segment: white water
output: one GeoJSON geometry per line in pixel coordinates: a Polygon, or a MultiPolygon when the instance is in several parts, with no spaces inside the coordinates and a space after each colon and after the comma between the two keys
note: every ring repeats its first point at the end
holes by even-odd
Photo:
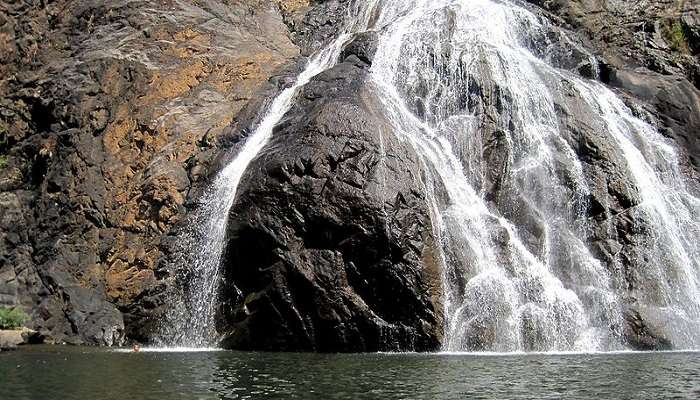
{"type": "Polygon", "coordinates": [[[217,176],[208,190],[203,196],[198,207],[191,216],[189,229],[182,235],[180,244],[183,255],[189,265],[188,271],[191,277],[182,304],[174,304],[158,341],[163,345],[182,347],[205,347],[215,345],[219,342],[214,319],[216,309],[221,259],[225,243],[225,234],[229,211],[234,203],[240,181],[248,166],[270,140],[274,128],[292,105],[297,92],[315,76],[335,65],[343,48],[350,36],[350,32],[366,29],[370,19],[370,8],[363,7],[353,8],[349,11],[352,15],[343,33],[312,57],[293,85],[283,90],[273,101],[269,108],[244,145],[232,160],[217,176]]]}
{"type": "MultiPolygon", "coordinates": [[[[622,338],[623,314],[629,302],[679,348],[700,348],[700,250],[697,240],[700,229],[700,202],[687,191],[674,148],[652,126],[636,117],[613,92],[602,85],[558,68],[552,54],[562,50],[584,52],[572,40],[526,9],[506,1],[474,0],[374,0],[365,2],[350,21],[348,32],[366,30],[372,15],[381,37],[371,72],[373,84],[398,137],[411,144],[422,158],[435,233],[442,243],[445,287],[445,351],[521,352],[525,351],[588,352],[625,350],[622,338]],[[625,288],[621,260],[606,266],[592,255],[587,241],[593,228],[586,214],[590,189],[585,165],[579,160],[556,106],[572,104],[572,92],[575,106],[585,111],[615,153],[619,154],[643,203],[627,211],[648,221],[648,243],[638,244],[644,264],[634,265],[642,281],[633,291],[625,288]],[[503,160],[488,160],[487,150],[495,145],[483,130],[484,118],[479,101],[503,109],[489,126],[502,132],[496,145],[505,147],[503,160]],[[488,199],[494,179],[500,184],[499,199],[488,199]],[[480,100],[469,99],[475,85],[482,92],[480,100]]],[[[289,109],[299,88],[314,76],[333,65],[349,35],[345,33],[312,58],[294,85],[279,95],[235,159],[219,174],[194,218],[191,231],[183,239],[183,246],[193,255],[189,303],[176,309],[170,343],[185,346],[209,346],[217,343],[213,319],[227,216],[245,169],[267,143],[276,124],[289,109]]]]}
{"type": "Polygon", "coordinates": [[[607,351],[626,348],[621,336],[625,302],[634,297],[634,306],[680,349],[700,347],[700,293],[698,289],[698,243],[700,204],[686,189],[673,147],[651,126],[638,118],[608,88],[552,66],[532,51],[532,43],[539,43],[539,52],[547,56],[563,43],[581,52],[570,39],[524,8],[505,1],[467,0],[383,1],[380,25],[386,26],[372,69],[375,86],[398,136],[412,144],[424,161],[436,232],[444,248],[446,294],[446,351],[607,351]],[[631,294],[618,284],[623,278],[608,271],[622,269],[620,265],[605,266],[591,254],[585,241],[591,228],[585,213],[590,188],[583,167],[569,141],[556,106],[571,90],[579,98],[575,106],[587,109],[616,153],[621,154],[643,201],[634,212],[644,213],[652,239],[644,245],[646,263],[633,266],[645,280],[631,294]],[[503,131],[500,140],[507,149],[498,174],[506,200],[499,204],[486,199],[490,188],[485,186],[490,161],[485,158],[486,140],[478,105],[469,106],[468,94],[472,83],[480,84],[488,102],[504,109],[492,126],[503,131]],[[528,243],[522,237],[532,234],[529,217],[540,231],[541,243],[528,243]],[[559,34],[560,41],[547,41],[553,32],[559,34]]]}

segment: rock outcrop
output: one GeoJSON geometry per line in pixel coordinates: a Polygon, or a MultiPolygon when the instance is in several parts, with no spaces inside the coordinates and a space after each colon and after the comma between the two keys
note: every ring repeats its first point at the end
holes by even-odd
{"type": "Polygon", "coordinates": [[[700,77],[700,11],[696,2],[684,0],[607,1],[601,0],[581,1],[547,0],[528,0],[560,18],[560,24],[578,33],[589,42],[589,46],[596,50],[602,61],[600,68],[601,80],[629,95],[650,105],[663,125],[664,133],[675,140],[687,153],[697,171],[700,167],[700,77]]]}
{"type": "Polygon", "coordinates": [[[261,156],[251,164],[240,186],[236,202],[230,212],[227,250],[219,316],[219,331],[224,333],[223,345],[230,348],[254,350],[356,351],[401,350],[424,351],[438,349],[442,334],[442,272],[422,187],[420,161],[409,145],[397,140],[365,82],[369,58],[366,51],[353,51],[351,45],[345,52],[345,61],[314,78],[301,92],[296,103],[275,130],[273,138],[261,156]],[[355,53],[366,55],[363,62],[355,53]]]}
{"type": "Polygon", "coordinates": [[[226,142],[219,139],[227,126],[236,120],[241,109],[265,87],[273,87],[267,80],[293,63],[300,53],[279,13],[280,2],[257,0],[235,2],[121,1],[64,0],[52,2],[22,1],[0,3],[0,260],[0,305],[20,306],[31,314],[31,326],[56,342],[110,345],[123,342],[125,335],[143,339],[162,303],[161,294],[169,284],[167,271],[157,269],[163,253],[160,242],[187,210],[188,199],[197,197],[192,185],[206,181],[209,161],[226,142]]]}

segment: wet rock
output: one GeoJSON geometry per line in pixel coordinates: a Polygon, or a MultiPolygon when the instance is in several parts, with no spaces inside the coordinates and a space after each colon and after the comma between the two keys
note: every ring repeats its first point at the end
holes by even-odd
{"type": "Polygon", "coordinates": [[[369,31],[371,32],[365,32],[355,35],[351,42],[346,45],[341,54],[341,59],[345,60],[352,56],[357,58],[368,65],[371,65],[377,49],[378,34],[375,32],[369,31]]]}
{"type": "Polygon", "coordinates": [[[313,7],[302,9],[298,7],[293,8],[291,23],[289,23],[295,41],[302,49],[304,55],[309,55],[334,38],[341,30],[346,17],[349,13],[353,12],[356,8],[352,0],[305,0],[306,4],[314,5],[313,7]]]}
{"type": "Polygon", "coordinates": [[[673,349],[671,342],[657,332],[657,329],[647,323],[636,310],[629,310],[625,315],[625,321],[624,334],[630,346],[637,350],[651,350],[660,351],[673,349]]]}
{"type": "MultiPolygon", "coordinates": [[[[63,0],[40,3],[22,0],[2,5],[0,40],[0,305],[20,305],[31,313],[31,326],[52,341],[108,345],[121,343],[126,336],[146,341],[168,303],[164,295],[174,284],[170,242],[220,164],[212,160],[242,144],[250,128],[273,94],[290,84],[306,56],[335,36],[354,2],[343,0],[279,0],[163,2],[63,0]]],[[[418,190],[420,174],[415,154],[393,139],[363,80],[377,47],[375,33],[357,35],[340,56],[345,63],[314,80],[276,131],[274,140],[245,177],[239,202],[232,208],[224,299],[219,318],[227,346],[240,348],[324,350],[435,349],[441,336],[440,274],[427,211],[418,190]]],[[[552,31],[531,45],[562,68],[605,82],[656,117],[662,130],[682,147],[697,170],[700,160],[698,17],[692,3],[665,0],[630,2],[532,0],[546,17],[586,37],[557,53],[548,53],[563,39],[552,31]],[[595,46],[599,66],[577,47],[595,46]]],[[[585,202],[591,223],[591,247],[619,279],[615,284],[635,292],[646,262],[642,250],[650,222],[636,209],[641,200],[622,161],[586,112],[557,98],[567,141],[584,163],[592,194],[585,202]]],[[[527,247],[535,254],[543,253],[543,223],[520,196],[510,196],[504,176],[510,167],[504,132],[493,123],[506,114],[497,100],[508,91],[496,82],[472,82],[453,108],[475,110],[485,141],[486,177],[473,185],[486,191],[489,200],[516,222],[527,247]]],[[[664,344],[641,313],[628,317],[627,337],[637,348],[662,348],[664,344]]],[[[429,115],[431,105],[415,104],[417,115],[429,115]]],[[[438,63],[450,54],[437,54],[431,59],[438,63]]]]}
{"type": "Polygon", "coordinates": [[[608,84],[624,89],[635,98],[651,105],[658,114],[660,121],[664,126],[668,135],[672,137],[685,152],[697,170],[700,166],[700,115],[700,91],[687,80],[676,75],[672,76],[661,75],[641,70],[611,69],[608,76],[608,84]]]}
{"type": "Polygon", "coordinates": [[[700,149],[698,144],[700,91],[700,61],[697,48],[699,27],[698,9],[689,2],[678,2],[670,0],[646,0],[634,2],[576,1],[556,1],[528,0],[560,18],[563,24],[587,38],[601,60],[600,79],[630,94],[655,109],[668,134],[685,150],[696,171],[700,168],[700,149]]]}
{"type": "Polygon", "coordinates": [[[273,139],[246,172],[230,215],[218,327],[224,334],[223,347],[246,350],[341,351],[414,350],[423,351],[438,349],[442,336],[441,271],[427,207],[420,189],[420,170],[416,154],[392,135],[379,107],[372,102],[373,95],[365,84],[365,63],[344,62],[319,75],[301,91],[299,100],[275,130],[273,139]]]}
{"type": "MultiPolygon", "coordinates": [[[[587,39],[587,46],[593,49],[599,61],[597,78],[614,89],[636,115],[656,126],[658,130],[676,143],[682,168],[687,175],[689,191],[697,193],[697,173],[700,167],[700,83],[699,78],[700,64],[697,49],[698,10],[691,3],[666,0],[627,2],[583,1],[537,1],[528,2],[538,5],[563,26],[577,32],[587,39]]],[[[673,271],[675,267],[660,257],[655,260],[649,249],[650,245],[658,241],[653,220],[643,207],[639,190],[634,183],[627,162],[610,147],[610,138],[600,133],[606,130],[589,122],[595,120],[586,116],[589,111],[565,105],[567,99],[559,99],[558,108],[563,116],[565,129],[571,134],[568,140],[581,160],[591,189],[586,207],[592,231],[588,241],[593,253],[606,265],[616,287],[622,291],[623,301],[631,307],[624,315],[624,324],[621,334],[631,347],[642,350],[669,350],[673,344],[659,333],[664,320],[652,320],[666,306],[661,297],[664,284],[649,271],[673,271]],[[642,304],[654,304],[649,310],[643,309],[642,304]]]]}

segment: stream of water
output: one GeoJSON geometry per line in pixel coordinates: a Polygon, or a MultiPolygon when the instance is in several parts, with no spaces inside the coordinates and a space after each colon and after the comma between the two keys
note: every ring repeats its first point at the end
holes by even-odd
{"type": "Polygon", "coordinates": [[[700,348],[700,202],[687,187],[674,146],[608,88],[594,80],[583,78],[567,62],[588,63],[595,79],[595,58],[562,31],[517,2],[489,0],[373,0],[349,11],[347,28],[330,44],[313,56],[294,84],[276,97],[243,147],[218,176],[192,219],[191,230],[181,240],[186,253],[191,254],[192,278],[188,298],[169,317],[166,345],[201,346],[217,345],[213,319],[227,216],[236,196],[238,184],[249,163],[263,150],[275,126],[290,108],[299,89],[319,73],[335,65],[343,47],[354,33],[370,29],[381,33],[371,72],[372,84],[397,137],[410,143],[422,159],[435,234],[440,239],[444,272],[446,321],[444,351],[609,351],[627,348],[622,336],[624,313],[630,302],[678,348],[700,348]],[[586,211],[591,207],[592,179],[567,128],[567,117],[584,119],[604,140],[641,201],[628,211],[645,222],[645,242],[637,244],[639,286],[627,289],[620,259],[607,266],[592,254],[588,241],[594,229],[586,211]]]}
{"type": "Polygon", "coordinates": [[[240,180],[249,165],[269,141],[274,128],[291,107],[299,89],[308,83],[313,77],[335,65],[344,46],[351,37],[350,33],[366,30],[369,23],[371,7],[357,6],[350,9],[347,23],[338,37],[312,57],[291,86],[283,90],[272,102],[242,147],[231,161],[217,176],[199,203],[198,207],[190,217],[190,225],[180,240],[181,252],[187,260],[181,261],[188,265],[191,279],[180,303],[174,304],[164,324],[163,331],[158,341],[160,345],[184,347],[204,347],[216,345],[218,336],[215,330],[214,316],[217,303],[217,292],[221,259],[223,253],[228,213],[234,202],[240,180]]]}
{"type": "Polygon", "coordinates": [[[580,52],[583,63],[594,58],[545,19],[516,4],[505,1],[476,0],[386,1],[379,24],[386,25],[372,69],[379,95],[397,134],[411,143],[424,160],[429,188],[444,187],[444,194],[432,191],[433,217],[444,250],[447,318],[445,349],[503,351],[617,350],[626,347],[621,335],[625,303],[631,298],[678,348],[697,348],[700,344],[700,294],[698,290],[700,214],[700,203],[687,189],[674,147],[648,123],[640,119],[611,91],[603,85],[562,68],[553,55],[580,52]],[[634,211],[642,215],[650,231],[638,265],[643,279],[631,297],[621,285],[622,278],[610,272],[592,255],[585,241],[591,228],[586,211],[590,191],[588,178],[564,123],[567,104],[591,119],[586,122],[600,130],[613,153],[619,155],[642,201],[634,211]],[[487,199],[494,188],[485,186],[493,162],[485,158],[491,138],[486,137],[484,114],[493,119],[489,130],[498,132],[504,158],[497,173],[500,202],[487,199]],[[466,98],[478,85],[481,98],[476,101],[466,98]],[[539,230],[539,244],[523,239],[539,230]],[[500,111],[488,115],[487,106],[500,111]]]}

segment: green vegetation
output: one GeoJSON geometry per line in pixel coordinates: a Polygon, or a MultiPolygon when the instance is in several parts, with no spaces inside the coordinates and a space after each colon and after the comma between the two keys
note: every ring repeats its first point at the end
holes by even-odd
{"type": "Polygon", "coordinates": [[[7,157],[2,155],[0,155],[0,169],[3,169],[7,163],[7,157]]]}
{"type": "Polygon", "coordinates": [[[688,53],[690,52],[688,41],[683,23],[679,20],[666,20],[665,25],[666,37],[668,41],[671,48],[678,51],[688,53]]]}
{"type": "Polygon", "coordinates": [[[29,318],[28,315],[21,310],[17,308],[6,308],[0,307],[0,329],[16,329],[23,326],[23,324],[27,322],[29,318]]]}

